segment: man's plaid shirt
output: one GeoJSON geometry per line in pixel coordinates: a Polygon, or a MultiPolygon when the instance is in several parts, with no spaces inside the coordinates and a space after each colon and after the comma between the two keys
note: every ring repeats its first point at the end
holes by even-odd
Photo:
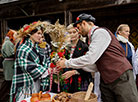
{"type": "Polygon", "coordinates": [[[11,96],[10,98],[10,102],[14,102],[11,100],[16,99],[16,102],[20,96],[18,95],[22,93],[22,94],[26,93],[28,94],[32,94],[33,83],[38,79],[42,80],[41,81],[42,89],[43,89],[49,84],[49,80],[46,78],[41,79],[42,74],[46,71],[49,66],[50,60],[45,54],[50,53],[51,50],[48,50],[46,53],[43,48],[38,47],[38,44],[35,44],[35,45],[30,41],[32,40],[26,39],[24,43],[18,46],[16,53],[16,57],[14,67],[14,74],[12,82],[11,93],[10,91],[11,96]]]}

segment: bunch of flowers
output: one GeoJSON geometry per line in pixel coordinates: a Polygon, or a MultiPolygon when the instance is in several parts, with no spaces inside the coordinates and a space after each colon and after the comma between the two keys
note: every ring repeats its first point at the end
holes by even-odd
{"type": "Polygon", "coordinates": [[[64,53],[65,55],[65,49],[61,49],[63,50],[57,51],[59,52],[53,51],[50,56],[51,60],[50,68],[51,66],[51,68],[55,68],[56,66],[56,62],[61,58],[65,58],[64,53]]]}
{"type": "Polygon", "coordinates": [[[43,31],[50,35],[52,42],[51,43],[53,46],[53,50],[59,52],[60,52],[61,49],[65,49],[64,48],[69,42],[68,37],[69,39],[69,34],[68,34],[65,26],[60,24],[59,21],[58,19],[54,25],[52,24],[48,24],[47,22],[45,29],[45,31],[43,31]]]}
{"type": "Polygon", "coordinates": [[[69,41],[68,39],[69,37],[65,26],[60,24],[59,21],[58,19],[54,25],[47,22],[43,22],[45,30],[44,32],[45,32],[50,35],[52,42],[51,40],[52,48],[53,51],[50,56],[51,58],[51,63],[50,67],[53,68],[57,67],[56,66],[56,62],[62,57],[62,58],[66,57],[64,56],[65,52],[65,47],[68,45],[69,41]]]}
{"type": "MultiPolygon", "coordinates": [[[[53,51],[50,56],[51,57],[51,61],[50,68],[53,68],[51,69],[56,68],[56,62],[61,58],[65,58],[65,51],[67,50],[63,49],[57,52],[55,51],[53,51]]],[[[60,89],[59,85],[62,85],[64,82],[64,78],[62,76],[62,70],[60,70],[57,74],[56,76],[56,74],[52,75],[54,82],[58,84],[58,91],[60,91],[60,89]]],[[[57,69],[58,69],[58,68],[57,67],[57,69]]]]}
{"type": "Polygon", "coordinates": [[[52,48],[53,51],[50,56],[51,58],[51,62],[50,66],[51,70],[50,79],[50,90],[51,90],[53,79],[53,78],[57,80],[58,86],[58,91],[60,91],[60,89],[59,84],[62,82],[59,82],[63,79],[62,78],[61,76],[60,78],[62,71],[61,69],[57,74],[58,75],[53,75],[53,70],[55,67],[58,71],[58,68],[56,66],[56,62],[61,58],[65,58],[65,50],[66,52],[65,48],[68,44],[68,40],[69,42],[68,37],[69,39],[68,35],[70,34],[68,34],[65,26],[60,24],[59,21],[58,19],[57,21],[54,25],[46,22],[45,27],[45,31],[43,31],[50,35],[52,42],[51,40],[52,48]]]}

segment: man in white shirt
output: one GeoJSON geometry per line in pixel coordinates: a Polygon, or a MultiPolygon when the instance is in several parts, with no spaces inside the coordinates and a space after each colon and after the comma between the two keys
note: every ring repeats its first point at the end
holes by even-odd
{"type": "Polygon", "coordinates": [[[78,58],[66,60],[67,59],[61,59],[61,60],[57,62],[57,67],[62,68],[82,68],[83,70],[91,72],[94,71],[96,66],[99,71],[101,75],[100,90],[101,88],[101,95],[103,102],[138,102],[138,98],[137,95],[138,95],[136,86],[133,75],[132,68],[132,67],[125,57],[123,48],[121,47],[119,43],[115,37],[108,29],[104,28],[98,28],[100,27],[94,25],[95,21],[95,18],[91,15],[83,13],[84,14],[81,14],[77,17],[75,25],[79,30],[81,35],[84,36],[88,36],[89,41],[87,42],[91,45],[89,45],[89,50],[85,55],[78,58]]]}

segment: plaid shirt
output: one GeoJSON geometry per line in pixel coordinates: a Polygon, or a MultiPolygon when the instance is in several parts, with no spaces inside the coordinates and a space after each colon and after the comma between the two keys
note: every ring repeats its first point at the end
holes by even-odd
{"type": "MultiPolygon", "coordinates": [[[[32,90],[34,86],[33,85],[34,82],[39,79],[41,80],[40,85],[42,85],[42,89],[44,89],[48,84],[49,86],[49,80],[46,78],[41,79],[42,74],[46,71],[49,66],[50,61],[48,57],[48,56],[44,55],[47,53],[42,48],[38,47],[38,44],[34,44],[34,46],[30,39],[26,39],[24,43],[18,46],[16,54],[16,58],[14,66],[14,74],[12,82],[11,92],[10,93],[11,97],[10,98],[10,102],[17,101],[20,97],[21,93],[24,94],[24,93],[31,94],[34,92],[32,90]]],[[[30,96],[26,95],[25,94],[25,98],[30,96]]]]}

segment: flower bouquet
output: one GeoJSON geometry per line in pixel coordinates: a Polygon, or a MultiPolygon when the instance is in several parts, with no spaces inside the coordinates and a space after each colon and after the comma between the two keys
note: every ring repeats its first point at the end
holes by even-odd
{"type": "Polygon", "coordinates": [[[66,27],[63,25],[59,24],[59,20],[57,20],[57,21],[54,25],[49,23],[46,23],[45,21],[45,32],[50,35],[51,39],[52,39],[51,43],[52,45],[52,49],[53,51],[50,56],[51,58],[51,62],[50,67],[52,70],[51,69],[50,82],[50,91],[52,86],[53,77],[57,80],[58,84],[58,91],[60,91],[60,89],[59,84],[62,82],[60,82],[62,79],[61,74],[62,70],[61,70],[56,74],[58,75],[53,75],[53,70],[55,67],[58,71],[58,68],[56,67],[56,63],[59,59],[60,61],[60,58],[65,58],[66,47],[70,42],[69,35],[66,30],[66,27]]]}

